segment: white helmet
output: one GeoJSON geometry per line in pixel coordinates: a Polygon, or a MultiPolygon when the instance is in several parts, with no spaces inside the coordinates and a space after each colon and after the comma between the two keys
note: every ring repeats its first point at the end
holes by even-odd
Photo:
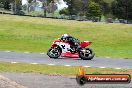
{"type": "Polygon", "coordinates": [[[66,41],[66,37],[70,36],[67,34],[63,34],[61,38],[63,41],[66,41]]]}
{"type": "Polygon", "coordinates": [[[66,34],[61,35],[64,37],[68,37],[70,35],[66,34]]]}

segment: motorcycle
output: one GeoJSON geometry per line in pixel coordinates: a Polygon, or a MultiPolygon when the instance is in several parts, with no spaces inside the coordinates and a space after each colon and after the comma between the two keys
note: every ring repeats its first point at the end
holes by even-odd
{"type": "Polygon", "coordinates": [[[88,48],[85,48],[90,45],[91,45],[92,42],[86,41],[79,43],[80,47],[78,50],[74,48],[72,48],[72,47],[69,43],[65,42],[64,42],[60,39],[56,39],[53,43],[51,47],[47,52],[47,54],[50,58],[54,58],[55,59],[61,57],[59,56],[63,57],[76,58],[80,58],[84,60],[89,60],[94,59],[92,58],[96,55],[95,54],[92,49],[88,48]]]}

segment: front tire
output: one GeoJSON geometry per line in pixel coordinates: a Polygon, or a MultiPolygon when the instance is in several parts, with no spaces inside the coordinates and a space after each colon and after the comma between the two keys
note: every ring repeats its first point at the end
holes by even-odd
{"type": "Polygon", "coordinates": [[[84,60],[89,60],[94,59],[92,58],[96,55],[95,54],[92,49],[88,48],[83,48],[85,49],[81,49],[81,51],[79,53],[80,58],[84,60]]]}
{"type": "Polygon", "coordinates": [[[61,50],[59,48],[55,47],[54,48],[50,48],[47,52],[47,55],[51,58],[56,58],[54,59],[58,58],[61,54],[61,50]]]}

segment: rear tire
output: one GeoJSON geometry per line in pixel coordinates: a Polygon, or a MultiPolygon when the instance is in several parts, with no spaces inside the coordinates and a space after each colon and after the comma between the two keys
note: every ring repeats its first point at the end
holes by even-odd
{"type": "Polygon", "coordinates": [[[95,54],[92,49],[88,48],[84,48],[86,49],[82,49],[79,53],[80,58],[84,60],[89,60],[94,59],[92,58],[96,55],[95,54]],[[87,50],[85,52],[81,51],[83,50],[87,50]]]}
{"type": "Polygon", "coordinates": [[[51,48],[47,51],[47,55],[51,58],[55,58],[54,59],[58,58],[61,54],[61,50],[59,48],[55,47],[56,48],[51,48]]]}

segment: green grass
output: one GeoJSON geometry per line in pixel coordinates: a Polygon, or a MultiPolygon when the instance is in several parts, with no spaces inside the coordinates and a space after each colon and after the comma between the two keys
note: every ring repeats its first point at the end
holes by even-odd
{"type": "Polygon", "coordinates": [[[83,22],[64,20],[49,19],[41,18],[25,17],[21,16],[5,15],[0,15],[0,50],[4,50],[21,51],[42,52],[46,52],[55,38],[57,38],[61,37],[62,34],[67,33],[74,36],[78,38],[82,41],[87,40],[92,41],[93,43],[90,47],[94,50],[97,56],[104,56],[117,57],[132,58],[132,25],[124,24],[113,24],[101,23],[83,22]]]}
{"type": "MultiPolygon", "coordinates": [[[[41,64],[37,65],[27,64],[21,64],[23,63],[19,64],[21,63],[17,64],[13,64],[5,62],[0,62],[0,72],[16,72],[31,73],[37,73],[46,74],[50,74],[65,75],[75,75],[79,74],[79,65],[77,68],[77,66],[75,67],[71,66],[73,67],[58,66],[52,66],[41,64]]],[[[83,68],[85,69],[87,74],[128,74],[132,75],[132,69],[127,70],[125,69],[119,70],[108,68],[103,69],[99,68],[83,68]]]]}

